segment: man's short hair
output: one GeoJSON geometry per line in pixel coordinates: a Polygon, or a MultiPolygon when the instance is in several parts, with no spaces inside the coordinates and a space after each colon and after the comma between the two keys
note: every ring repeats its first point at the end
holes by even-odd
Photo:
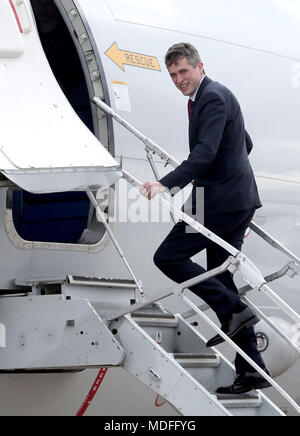
{"type": "Polygon", "coordinates": [[[165,57],[165,63],[167,68],[174,64],[177,64],[182,58],[186,58],[188,62],[195,68],[201,62],[201,58],[198,51],[192,44],[188,43],[179,43],[170,47],[165,57]]]}

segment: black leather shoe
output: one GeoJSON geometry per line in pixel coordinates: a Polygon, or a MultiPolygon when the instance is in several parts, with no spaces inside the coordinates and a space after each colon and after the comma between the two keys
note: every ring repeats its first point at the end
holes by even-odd
{"type": "MultiPolygon", "coordinates": [[[[231,386],[218,388],[216,392],[218,394],[243,394],[248,392],[252,390],[261,389],[265,389],[271,387],[271,384],[260,375],[257,371],[252,373],[248,372],[243,375],[243,376],[239,375],[231,386]]],[[[270,375],[268,369],[264,369],[267,375],[270,375]]]]}
{"type": "MultiPolygon", "coordinates": [[[[260,321],[256,314],[250,307],[246,307],[242,312],[238,313],[234,313],[228,322],[221,327],[221,330],[230,338],[234,337],[239,331],[245,327],[251,327],[260,321]]],[[[220,335],[217,335],[211,339],[207,342],[206,347],[213,347],[225,341],[220,335]]]]}

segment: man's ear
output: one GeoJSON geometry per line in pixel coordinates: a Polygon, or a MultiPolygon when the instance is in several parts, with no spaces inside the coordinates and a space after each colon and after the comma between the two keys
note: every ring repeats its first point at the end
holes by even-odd
{"type": "Polygon", "coordinates": [[[203,62],[201,62],[199,63],[197,68],[199,68],[201,72],[201,73],[205,74],[204,67],[204,66],[203,62]]]}

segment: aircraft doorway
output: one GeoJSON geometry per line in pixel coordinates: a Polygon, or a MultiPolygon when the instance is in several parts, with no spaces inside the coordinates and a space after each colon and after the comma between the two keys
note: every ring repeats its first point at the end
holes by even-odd
{"type": "MultiPolygon", "coordinates": [[[[12,209],[13,222],[17,233],[23,240],[60,244],[85,244],[89,245],[98,243],[104,236],[104,226],[96,220],[95,212],[85,192],[71,192],[35,195],[25,191],[19,190],[13,192],[9,202],[12,209]]],[[[75,29],[70,29],[65,22],[67,16],[62,13],[53,0],[31,0],[36,23],[43,49],[56,80],[75,112],[85,125],[108,147],[108,128],[104,128],[104,137],[100,138],[100,128],[97,115],[92,111],[97,109],[91,107],[90,96],[97,95],[94,88],[87,63],[85,53],[81,53],[81,48],[79,39],[75,29]]]]}
{"type": "Polygon", "coordinates": [[[33,9],[41,42],[45,53],[54,75],[62,90],[77,114],[89,129],[93,132],[93,122],[87,85],[78,54],[69,31],[64,21],[53,0],[31,0],[33,9]]]}

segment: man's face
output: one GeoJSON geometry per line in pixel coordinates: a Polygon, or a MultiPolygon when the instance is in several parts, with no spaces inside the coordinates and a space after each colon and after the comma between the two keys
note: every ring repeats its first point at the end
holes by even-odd
{"type": "Polygon", "coordinates": [[[168,69],[170,75],[174,83],[179,90],[186,96],[192,96],[200,85],[201,80],[204,75],[203,62],[199,63],[195,69],[183,56],[176,64],[172,64],[168,69]]]}

